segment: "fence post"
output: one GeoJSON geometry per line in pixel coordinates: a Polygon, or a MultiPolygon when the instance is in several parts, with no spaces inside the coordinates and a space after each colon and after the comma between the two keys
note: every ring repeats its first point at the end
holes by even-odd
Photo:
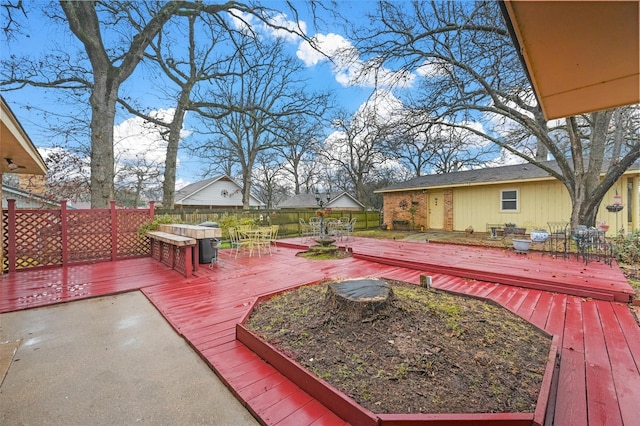
{"type": "Polygon", "coordinates": [[[16,204],[16,199],[7,199],[8,209],[8,249],[7,256],[8,260],[9,272],[16,272],[16,204]]]}
{"type": "Polygon", "coordinates": [[[111,225],[111,234],[112,232],[111,241],[112,249],[111,260],[116,262],[118,254],[118,246],[117,248],[118,240],[118,235],[117,237],[118,231],[117,222],[116,203],[115,199],[110,201],[111,225]]]}
{"type": "Polygon", "coordinates": [[[154,219],[155,211],[155,203],[154,201],[150,201],[149,204],[149,208],[150,220],[152,220],[154,219]]]}
{"type": "Polygon", "coordinates": [[[67,204],[67,200],[62,200],[61,203],[60,213],[61,227],[61,238],[62,260],[62,265],[63,267],[68,265],[69,258],[68,247],[68,225],[67,204]]]}

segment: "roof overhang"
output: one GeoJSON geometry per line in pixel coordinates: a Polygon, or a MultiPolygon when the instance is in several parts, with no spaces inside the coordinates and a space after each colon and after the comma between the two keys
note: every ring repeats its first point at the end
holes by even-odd
{"type": "Polygon", "coordinates": [[[639,18],[639,1],[592,1],[578,0],[552,1],[504,0],[501,4],[502,11],[529,77],[545,118],[551,119],[564,117],[626,105],[640,103],[639,18]]]}
{"type": "Polygon", "coordinates": [[[45,163],[34,145],[7,104],[4,98],[0,96],[0,101],[1,105],[0,116],[1,123],[0,128],[0,174],[7,173],[33,174],[40,175],[46,174],[47,168],[45,163]],[[9,168],[8,158],[20,168],[14,169],[9,168]]]}

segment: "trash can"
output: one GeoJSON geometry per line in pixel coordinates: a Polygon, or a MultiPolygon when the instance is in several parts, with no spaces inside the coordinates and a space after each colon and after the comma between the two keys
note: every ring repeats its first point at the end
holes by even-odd
{"type": "MultiPolygon", "coordinates": [[[[199,258],[199,263],[204,264],[216,262],[218,257],[218,250],[220,246],[221,241],[216,238],[204,238],[198,240],[199,258]]],[[[198,224],[202,226],[214,228],[219,228],[219,224],[215,222],[207,222],[209,221],[198,224]]]]}

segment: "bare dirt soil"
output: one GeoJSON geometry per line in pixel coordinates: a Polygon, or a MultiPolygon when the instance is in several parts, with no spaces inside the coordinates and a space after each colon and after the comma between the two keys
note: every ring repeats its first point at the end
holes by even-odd
{"type": "Polygon", "coordinates": [[[374,413],[467,413],[490,412],[530,412],[534,410],[546,365],[551,341],[549,336],[504,308],[481,300],[428,289],[412,284],[389,281],[393,295],[392,302],[385,308],[356,321],[343,311],[331,311],[326,301],[327,283],[308,286],[277,296],[259,305],[248,321],[247,327],[318,376],[349,396],[374,413]]]}

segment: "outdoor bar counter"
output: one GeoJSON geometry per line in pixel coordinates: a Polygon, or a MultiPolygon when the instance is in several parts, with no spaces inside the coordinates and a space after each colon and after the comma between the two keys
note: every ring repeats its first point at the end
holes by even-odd
{"type": "Polygon", "coordinates": [[[198,271],[198,263],[209,263],[211,259],[204,259],[204,256],[215,257],[217,261],[217,248],[214,250],[211,244],[212,239],[216,241],[222,238],[222,229],[218,227],[213,227],[197,225],[179,224],[159,224],[157,230],[164,232],[191,238],[196,239],[197,243],[193,248],[192,256],[193,260],[193,271],[198,271]]]}
{"type": "Polygon", "coordinates": [[[196,225],[180,224],[158,224],[158,230],[174,234],[197,239],[212,238],[222,238],[222,230],[223,229],[196,225]]]}

